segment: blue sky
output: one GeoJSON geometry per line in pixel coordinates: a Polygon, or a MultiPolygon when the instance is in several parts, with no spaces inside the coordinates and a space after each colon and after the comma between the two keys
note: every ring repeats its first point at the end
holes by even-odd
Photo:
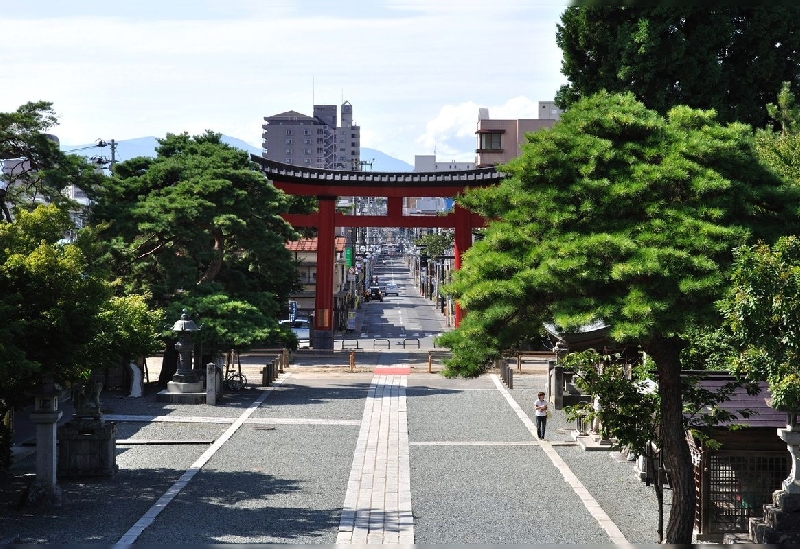
{"type": "Polygon", "coordinates": [[[0,112],[10,112],[29,101],[51,101],[61,121],[53,131],[64,144],[88,144],[99,138],[119,140],[184,132],[195,134],[211,129],[260,147],[263,117],[291,110],[311,115],[314,104],[353,104],[354,121],[361,126],[362,144],[413,164],[415,154],[436,154],[440,160],[473,161],[478,108],[487,107],[493,118],[533,118],[536,101],[552,100],[559,86],[567,82],[560,73],[561,53],[555,42],[556,25],[568,2],[537,2],[533,0],[344,0],[138,0],[134,3],[85,0],[29,0],[2,7],[0,18],[0,112]]]}

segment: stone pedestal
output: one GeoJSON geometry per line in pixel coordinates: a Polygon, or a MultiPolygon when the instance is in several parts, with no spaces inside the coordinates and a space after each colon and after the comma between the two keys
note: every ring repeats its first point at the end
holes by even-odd
{"type": "Polygon", "coordinates": [[[789,426],[785,429],[778,429],[777,434],[787,445],[788,450],[792,457],[792,469],[790,475],[782,483],[783,490],[774,491],[772,504],[766,504],[763,508],[764,512],[762,518],[751,518],[749,524],[750,538],[754,543],[775,544],[795,544],[800,543],[800,477],[800,432],[789,426]]]}
{"type": "Polygon", "coordinates": [[[750,518],[749,528],[750,538],[753,543],[766,544],[800,544],[800,494],[790,494],[782,490],[773,492],[773,503],[764,505],[764,513],[762,518],[750,518]]]}
{"type": "Polygon", "coordinates": [[[119,469],[116,463],[116,424],[92,417],[75,417],[58,429],[59,446],[58,457],[58,478],[103,477],[113,477],[119,469]]]}
{"type": "Polygon", "coordinates": [[[167,389],[156,394],[156,401],[161,402],[187,404],[206,404],[206,392],[201,381],[187,382],[171,381],[167,383],[167,389]]]}

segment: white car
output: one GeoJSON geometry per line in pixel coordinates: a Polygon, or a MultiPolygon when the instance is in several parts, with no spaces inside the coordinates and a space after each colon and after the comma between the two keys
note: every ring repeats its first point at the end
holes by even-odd
{"type": "Polygon", "coordinates": [[[298,340],[298,348],[311,348],[310,335],[311,328],[309,319],[305,318],[297,318],[293,321],[288,319],[279,321],[281,326],[288,326],[294,334],[298,340]]]}
{"type": "Polygon", "coordinates": [[[393,283],[390,283],[386,285],[384,292],[385,297],[386,296],[392,295],[396,296],[399,296],[399,289],[397,285],[393,283]]]}

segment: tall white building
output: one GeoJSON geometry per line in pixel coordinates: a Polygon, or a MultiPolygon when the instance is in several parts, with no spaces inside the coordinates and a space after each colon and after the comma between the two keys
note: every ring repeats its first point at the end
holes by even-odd
{"type": "Polygon", "coordinates": [[[292,165],[337,170],[356,171],[360,170],[360,127],[353,123],[352,105],[346,101],[340,106],[340,116],[337,116],[337,105],[314,105],[313,116],[308,116],[295,111],[289,111],[271,116],[264,116],[262,152],[264,158],[292,165]]]}

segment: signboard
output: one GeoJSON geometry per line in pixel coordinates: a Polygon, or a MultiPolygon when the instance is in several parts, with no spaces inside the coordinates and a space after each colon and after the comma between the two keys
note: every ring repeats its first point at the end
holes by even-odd
{"type": "Polygon", "coordinates": [[[298,308],[297,303],[296,301],[289,301],[289,320],[293,322],[295,321],[297,313],[298,308]]]}
{"type": "Polygon", "coordinates": [[[353,266],[353,249],[349,247],[345,249],[345,258],[346,266],[349,267],[353,266]]]}
{"type": "Polygon", "coordinates": [[[356,315],[354,311],[350,311],[349,313],[348,311],[347,326],[347,330],[350,331],[354,331],[355,329],[355,317],[356,315]]]}

